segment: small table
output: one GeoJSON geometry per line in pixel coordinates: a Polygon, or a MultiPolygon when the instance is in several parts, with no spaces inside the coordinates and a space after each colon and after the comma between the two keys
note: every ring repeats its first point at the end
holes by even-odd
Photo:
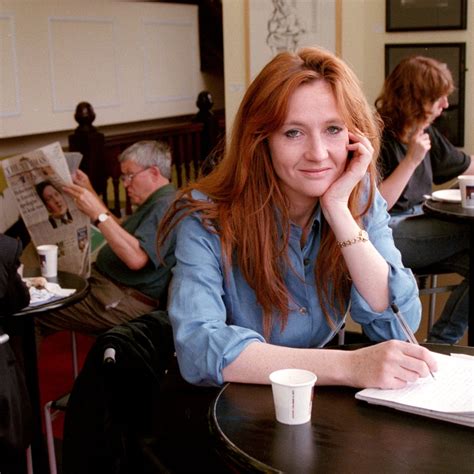
{"type": "MultiPolygon", "coordinates": [[[[223,387],[211,407],[210,425],[220,454],[236,472],[335,473],[357,472],[410,473],[426,472],[435,473],[471,473],[474,465],[474,431],[468,427],[410,414],[385,407],[370,405],[353,398],[358,389],[343,387],[316,387],[313,403],[312,421],[303,425],[291,426],[278,423],[275,418],[271,386],[231,383],[223,387]]],[[[474,355],[474,348],[436,344],[423,344],[430,349],[444,353],[459,352],[474,355]]]]}
{"type": "Polygon", "coordinates": [[[468,346],[474,346],[474,271],[471,270],[474,269],[474,209],[465,208],[459,203],[445,202],[428,199],[423,205],[423,209],[426,214],[441,219],[452,221],[461,221],[468,224],[470,229],[470,244],[469,263],[470,267],[469,278],[469,304],[468,327],[468,346]]]}
{"type": "MultiPolygon", "coordinates": [[[[77,290],[71,295],[52,302],[24,308],[11,316],[5,317],[4,322],[6,332],[12,335],[20,336],[22,357],[24,366],[25,377],[32,407],[33,415],[33,436],[31,444],[34,472],[43,472],[45,452],[42,428],[42,422],[37,357],[37,351],[34,318],[42,313],[74,304],[85,297],[89,289],[88,280],[78,275],[59,270],[57,278],[47,278],[48,282],[57,283],[62,287],[77,290]]],[[[34,271],[24,276],[38,276],[39,272],[34,271]]]]}

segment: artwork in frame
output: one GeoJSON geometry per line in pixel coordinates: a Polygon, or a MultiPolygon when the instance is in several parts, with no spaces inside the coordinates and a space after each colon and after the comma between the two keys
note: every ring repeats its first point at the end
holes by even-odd
{"type": "Polygon", "coordinates": [[[386,32],[407,31],[440,30],[459,30],[467,28],[467,0],[386,0],[386,32]]]}
{"type": "Polygon", "coordinates": [[[335,53],[336,35],[336,15],[335,2],[324,0],[249,0],[248,18],[249,32],[249,56],[250,62],[249,66],[250,80],[253,80],[267,62],[275,55],[283,51],[295,51],[302,47],[319,45],[335,53]]]}
{"type": "Polygon", "coordinates": [[[450,140],[453,145],[460,147],[464,146],[465,71],[466,73],[465,60],[466,43],[420,43],[418,44],[385,44],[385,76],[388,76],[399,62],[406,57],[417,55],[425,56],[433,58],[443,63],[446,63],[452,75],[455,87],[454,91],[449,97],[449,106],[433,124],[450,140]]]}

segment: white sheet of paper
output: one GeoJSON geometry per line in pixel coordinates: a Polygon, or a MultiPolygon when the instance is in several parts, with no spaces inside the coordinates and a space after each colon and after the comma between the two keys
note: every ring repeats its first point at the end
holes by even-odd
{"type": "MultiPolygon", "coordinates": [[[[456,413],[471,414],[474,418],[474,359],[463,358],[434,353],[438,363],[438,370],[435,374],[435,380],[430,376],[408,385],[404,388],[394,390],[366,389],[357,393],[356,398],[366,400],[370,398],[421,409],[447,413],[456,413]]],[[[391,403],[383,403],[389,405],[391,403]]]]}

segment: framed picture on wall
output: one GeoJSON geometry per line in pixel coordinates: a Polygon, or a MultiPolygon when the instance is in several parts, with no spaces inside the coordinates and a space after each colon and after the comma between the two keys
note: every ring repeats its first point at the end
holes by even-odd
{"type": "Polygon", "coordinates": [[[455,87],[454,91],[449,97],[449,106],[433,124],[451,141],[453,145],[460,147],[464,146],[465,76],[465,57],[466,43],[420,43],[418,44],[385,44],[385,76],[388,76],[399,62],[406,57],[417,55],[425,56],[433,58],[443,63],[446,63],[452,75],[455,87]]]}
{"type": "Polygon", "coordinates": [[[466,29],[467,25],[467,0],[386,0],[386,32],[407,31],[440,30],[457,30],[466,29]]]}
{"type": "Polygon", "coordinates": [[[304,46],[319,45],[335,53],[336,41],[336,2],[324,0],[248,0],[249,60],[249,80],[253,80],[267,62],[280,51],[295,51],[304,46]]]}

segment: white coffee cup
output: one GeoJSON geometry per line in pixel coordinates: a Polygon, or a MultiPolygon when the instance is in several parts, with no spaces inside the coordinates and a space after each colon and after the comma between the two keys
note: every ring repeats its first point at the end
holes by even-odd
{"type": "Polygon", "coordinates": [[[458,177],[461,196],[462,207],[467,208],[474,208],[474,175],[462,175],[458,177]]]}
{"type": "Polygon", "coordinates": [[[40,262],[41,274],[44,277],[57,277],[58,245],[41,245],[36,247],[40,262]]]}
{"type": "Polygon", "coordinates": [[[290,425],[296,425],[306,423],[311,419],[313,392],[313,387],[316,383],[317,377],[314,373],[303,369],[283,369],[271,373],[269,377],[272,385],[272,389],[276,418],[279,422],[290,425]]]}

